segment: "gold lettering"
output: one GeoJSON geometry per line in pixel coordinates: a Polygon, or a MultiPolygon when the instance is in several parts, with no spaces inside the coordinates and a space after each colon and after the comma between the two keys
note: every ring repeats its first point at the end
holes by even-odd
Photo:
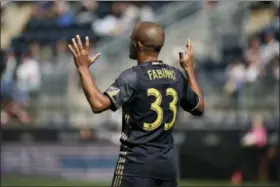
{"type": "Polygon", "coordinates": [[[164,68],[161,69],[162,78],[166,78],[166,75],[164,71],[164,68]]]}
{"type": "Polygon", "coordinates": [[[175,80],[176,78],[175,77],[175,73],[172,69],[171,73],[172,79],[175,80]]]}
{"type": "Polygon", "coordinates": [[[167,80],[169,78],[168,75],[168,71],[169,70],[165,69],[164,70],[167,80]]]}
{"type": "Polygon", "coordinates": [[[161,68],[161,69],[152,70],[148,70],[147,73],[149,75],[149,79],[152,80],[167,78],[168,79],[176,80],[175,73],[173,70],[170,70],[165,68],[161,68]]]}
{"type": "Polygon", "coordinates": [[[167,78],[169,78],[168,75],[168,70],[166,69],[164,69],[166,79],[167,78]]]}
{"type": "Polygon", "coordinates": [[[158,75],[159,79],[163,78],[162,70],[156,70],[158,75]]]}
{"type": "Polygon", "coordinates": [[[173,79],[173,71],[170,70],[170,79],[173,79]]]}
{"type": "Polygon", "coordinates": [[[149,79],[152,80],[152,74],[151,70],[148,70],[147,72],[149,76],[149,79]]]}
{"type": "Polygon", "coordinates": [[[169,70],[167,70],[169,80],[170,79],[172,78],[171,75],[171,71],[169,70]]]}
{"type": "Polygon", "coordinates": [[[153,74],[153,78],[154,80],[159,78],[158,77],[158,76],[155,70],[152,70],[153,74]]]}

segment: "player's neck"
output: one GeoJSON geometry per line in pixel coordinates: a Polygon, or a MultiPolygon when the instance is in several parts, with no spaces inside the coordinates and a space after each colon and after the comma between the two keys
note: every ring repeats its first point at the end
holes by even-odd
{"type": "Polygon", "coordinates": [[[152,54],[139,54],[137,59],[138,65],[142,64],[149,61],[157,61],[158,59],[158,54],[154,53],[152,54]]]}

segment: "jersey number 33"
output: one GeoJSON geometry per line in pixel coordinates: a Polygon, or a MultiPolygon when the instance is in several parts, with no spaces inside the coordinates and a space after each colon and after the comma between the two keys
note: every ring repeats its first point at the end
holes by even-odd
{"type": "MultiPolygon", "coordinates": [[[[163,114],[163,110],[161,106],[162,100],[162,95],[160,91],[154,88],[149,88],[147,91],[147,96],[151,96],[155,97],[155,101],[151,104],[151,108],[150,109],[156,112],[157,116],[155,121],[151,123],[148,123],[144,122],[143,126],[144,130],[145,130],[149,131],[157,129],[162,123],[164,112],[163,114]]],[[[173,113],[173,117],[171,121],[167,123],[164,124],[164,130],[168,130],[172,128],[174,126],[176,118],[177,110],[178,95],[176,91],[172,88],[167,88],[166,91],[166,96],[170,96],[172,97],[172,101],[169,104],[169,110],[173,113]]]]}

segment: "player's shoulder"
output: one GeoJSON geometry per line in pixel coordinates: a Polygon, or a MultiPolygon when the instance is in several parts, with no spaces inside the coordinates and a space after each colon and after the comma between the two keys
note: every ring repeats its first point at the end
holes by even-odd
{"type": "Polygon", "coordinates": [[[177,69],[179,68],[174,67],[176,70],[177,74],[178,74],[183,78],[185,78],[185,74],[181,71],[183,70],[177,69]]]}
{"type": "Polygon", "coordinates": [[[119,78],[123,79],[127,79],[136,78],[136,71],[134,67],[132,67],[127,69],[126,69],[120,73],[119,78]]]}
{"type": "Polygon", "coordinates": [[[118,78],[118,80],[124,83],[128,84],[133,85],[137,83],[137,73],[134,67],[133,67],[126,69],[122,72],[120,74],[118,78]]]}

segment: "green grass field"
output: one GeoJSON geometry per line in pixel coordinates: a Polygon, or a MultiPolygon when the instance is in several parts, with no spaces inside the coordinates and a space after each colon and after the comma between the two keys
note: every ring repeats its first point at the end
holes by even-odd
{"type": "MultiPolygon", "coordinates": [[[[110,184],[110,182],[93,182],[85,181],[69,180],[65,180],[57,178],[42,177],[20,176],[2,176],[1,179],[1,187],[16,186],[36,187],[45,186],[63,186],[68,187],[81,186],[102,187],[108,187],[110,184]]],[[[221,181],[179,181],[179,186],[198,186],[196,187],[203,186],[210,186],[214,187],[225,186],[231,186],[229,182],[221,181]]],[[[272,185],[266,184],[246,183],[246,186],[274,186],[272,185]]]]}

